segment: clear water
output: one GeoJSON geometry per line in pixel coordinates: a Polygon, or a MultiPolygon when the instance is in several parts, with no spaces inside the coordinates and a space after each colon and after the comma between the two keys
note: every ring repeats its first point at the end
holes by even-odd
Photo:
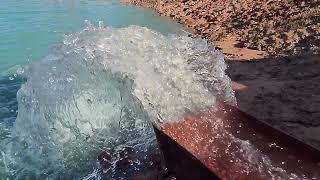
{"type": "Polygon", "coordinates": [[[63,34],[77,31],[82,27],[84,20],[89,20],[93,23],[97,24],[99,20],[104,21],[105,25],[117,27],[125,27],[133,24],[148,27],[157,31],[165,33],[180,33],[180,26],[167,18],[158,16],[156,13],[150,10],[137,7],[127,6],[122,6],[115,0],[92,0],[88,1],[82,0],[30,0],[26,1],[10,0],[0,0],[0,74],[15,71],[17,67],[25,65],[34,60],[38,60],[48,54],[52,46],[63,38],[63,34]]]}
{"type": "Polygon", "coordinates": [[[120,5],[115,1],[60,1],[33,1],[23,4],[10,1],[1,1],[1,13],[5,14],[0,31],[6,42],[1,41],[1,58],[3,71],[0,81],[0,178],[33,179],[110,179],[114,177],[126,179],[137,172],[141,172],[150,164],[149,157],[157,147],[151,125],[178,121],[187,113],[198,111],[215,104],[217,99],[234,104],[235,98],[230,86],[230,80],[225,74],[226,67],[222,54],[202,40],[194,40],[182,34],[179,26],[167,19],[158,16],[150,10],[120,5]],[[103,161],[107,166],[97,160],[97,156],[103,152],[110,154],[103,161]],[[91,20],[95,26],[88,21],[83,25],[85,19],[91,20]],[[123,172],[123,162],[127,163],[123,172]],[[98,20],[104,20],[104,24],[98,20]]]}

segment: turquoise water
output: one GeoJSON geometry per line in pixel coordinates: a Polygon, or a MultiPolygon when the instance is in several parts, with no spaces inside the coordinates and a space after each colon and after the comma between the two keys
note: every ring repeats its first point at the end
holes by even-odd
{"type": "MultiPolygon", "coordinates": [[[[17,92],[25,81],[26,83],[26,78],[17,74],[24,71],[24,67],[47,56],[55,45],[62,42],[64,35],[81,30],[84,25],[84,20],[90,20],[92,24],[97,25],[99,21],[103,21],[106,26],[121,27],[126,27],[130,25],[135,25],[144,26],[165,34],[172,34],[181,33],[181,27],[176,23],[165,17],[161,17],[151,10],[132,6],[123,6],[118,1],[112,0],[86,0],[30,0],[26,1],[10,0],[1,0],[0,3],[0,142],[3,141],[1,151],[5,150],[7,145],[5,140],[11,137],[12,128],[16,120],[18,113],[17,92]]],[[[3,152],[0,153],[0,179],[13,178],[18,178],[9,174],[4,166],[5,162],[5,158],[3,152]]],[[[29,163],[30,159],[20,161],[29,163]]],[[[31,175],[26,178],[35,178],[31,175]]],[[[85,172],[90,171],[86,168],[85,172]]]]}
{"type": "Polygon", "coordinates": [[[30,0],[26,1],[10,0],[0,0],[0,74],[3,75],[14,72],[18,67],[23,66],[31,61],[38,60],[48,54],[51,47],[56,43],[62,40],[64,34],[70,32],[78,31],[83,26],[84,20],[88,20],[95,24],[100,20],[104,21],[105,25],[117,27],[125,27],[132,24],[136,25],[145,26],[160,32],[167,33],[176,33],[180,31],[180,26],[167,18],[158,16],[156,13],[150,10],[137,7],[119,5],[119,1],[111,0],[30,0]]]}
{"type": "Polygon", "coordinates": [[[234,92],[231,88],[231,81],[225,74],[226,65],[222,53],[217,51],[204,40],[196,39],[187,36],[178,24],[165,17],[161,17],[151,10],[130,6],[124,6],[113,0],[89,0],[85,1],[65,0],[31,0],[24,2],[13,0],[0,0],[0,7],[0,179],[83,179],[87,180],[100,179],[128,179],[134,175],[161,169],[160,155],[152,125],[176,122],[183,119],[184,115],[215,105],[216,99],[235,104],[234,92]]]}

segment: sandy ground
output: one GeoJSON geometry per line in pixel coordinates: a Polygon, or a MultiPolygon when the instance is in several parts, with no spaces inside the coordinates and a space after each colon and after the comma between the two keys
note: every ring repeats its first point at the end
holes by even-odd
{"type": "Polygon", "coordinates": [[[315,147],[320,149],[320,35],[320,1],[316,0],[305,1],[301,0],[263,0],[259,1],[251,0],[205,0],[201,1],[187,0],[178,1],[170,0],[125,0],[125,2],[152,8],[162,15],[171,17],[193,31],[192,36],[196,38],[205,38],[224,53],[226,61],[229,66],[227,73],[233,81],[239,108],[243,111],[315,147]]]}
{"type": "Polygon", "coordinates": [[[152,8],[156,10],[162,15],[171,17],[180,23],[193,30],[193,37],[198,37],[207,39],[211,43],[216,44],[221,41],[230,40],[230,37],[235,40],[234,43],[236,47],[253,49],[267,52],[270,54],[277,54],[298,53],[312,51],[319,51],[320,43],[320,0],[225,0],[203,0],[199,1],[191,0],[183,0],[179,1],[173,0],[123,0],[126,2],[152,8]]]}

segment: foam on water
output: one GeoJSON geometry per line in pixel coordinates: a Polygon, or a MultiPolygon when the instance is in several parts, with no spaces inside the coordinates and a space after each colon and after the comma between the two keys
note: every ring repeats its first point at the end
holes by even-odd
{"type": "MultiPolygon", "coordinates": [[[[187,113],[198,111],[209,106],[213,106],[218,99],[235,105],[234,94],[230,85],[230,80],[225,74],[226,67],[222,54],[202,40],[194,40],[186,36],[165,36],[146,28],[135,26],[118,29],[108,27],[104,28],[102,22],[97,29],[87,22],[85,28],[79,32],[67,35],[62,44],[55,47],[51,54],[41,61],[33,63],[26,70],[27,81],[18,92],[18,116],[9,138],[1,141],[1,157],[0,174],[6,173],[18,177],[83,177],[91,172],[97,173],[96,156],[103,151],[113,152],[126,147],[131,147],[136,152],[132,164],[133,169],[138,171],[144,165],[140,163],[147,154],[156,148],[155,137],[152,130],[151,124],[168,123],[178,121],[187,113]]],[[[119,156],[114,156],[111,160],[113,164],[119,161],[119,156]]],[[[111,165],[110,176],[115,176],[115,172],[111,165]]]]}

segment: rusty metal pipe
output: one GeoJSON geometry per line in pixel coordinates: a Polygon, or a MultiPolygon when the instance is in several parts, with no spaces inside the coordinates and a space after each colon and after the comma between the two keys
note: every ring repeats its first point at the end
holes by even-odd
{"type": "Polygon", "coordinates": [[[279,131],[267,125],[244,113],[232,106],[220,102],[216,107],[197,113],[185,116],[184,120],[171,124],[166,124],[159,126],[154,126],[158,141],[164,157],[165,164],[178,179],[229,179],[243,180],[252,179],[320,179],[320,152],[314,148],[303,143],[286,134],[279,131]]]}

